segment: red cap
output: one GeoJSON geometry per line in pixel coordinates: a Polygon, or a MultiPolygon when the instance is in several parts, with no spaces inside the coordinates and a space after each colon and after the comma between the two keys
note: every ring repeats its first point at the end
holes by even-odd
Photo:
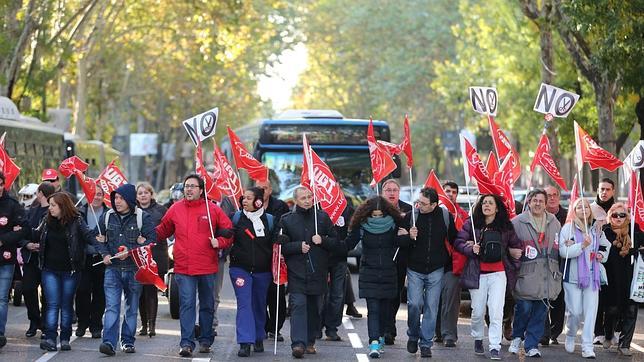
{"type": "Polygon", "coordinates": [[[41,181],[56,180],[58,179],[58,172],[54,169],[46,169],[44,170],[43,170],[41,178],[43,180],[41,181]]]}

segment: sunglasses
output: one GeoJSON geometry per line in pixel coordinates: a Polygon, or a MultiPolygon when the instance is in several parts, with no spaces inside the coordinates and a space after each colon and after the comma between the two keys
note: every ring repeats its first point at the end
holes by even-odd
{"type": "Polygon", "coordinates": [[[610,217],[615,218],[624,218],[628,215],[625,213],[614,213],[610,215],[612,216],[610,217]]]}

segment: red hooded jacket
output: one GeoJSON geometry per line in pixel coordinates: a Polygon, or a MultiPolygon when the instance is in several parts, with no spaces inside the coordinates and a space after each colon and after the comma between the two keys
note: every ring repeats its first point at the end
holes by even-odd
{"type": "Polygon", "coordinates": [[[229,247],[232,243],[232,222],[220,207],[211,202],[208,206],[212,222],[213,232],[219,243],[219,248],[213,248],[210,241],[211,233],[207,213],[205,199],[190,201],[183,199],[172,205],[156,228],[157,239],[162,240],[174,234],[175,240],[173,251],[175,273],[191,275],[202,275],[216,273],[218,269],[218,251],[229,247]]]}

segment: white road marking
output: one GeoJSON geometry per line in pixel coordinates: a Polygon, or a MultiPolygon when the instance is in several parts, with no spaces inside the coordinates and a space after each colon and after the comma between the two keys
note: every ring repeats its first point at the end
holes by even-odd
{"type": "Polygon", "coordinates": [[[354,349],[363,348],[363,345],[358,334],[356,333],[348,333],[348,336],[352,346],[354,349]]]}
{"type": "Polygon", "coordinates": [[[639,345],[632,342],[631,341],[631,345],[630,346],[634,349],[640,352],[644,352],[644,348],[640,346],[639,345]]]}
{"type": "Polygon", "coordinates": [[[192,358],[191,362],[209,362],[210,360],[210,358],[192,358]]]}
{"type": "MultiPolygon", "coordinates": [[[[58,345],[59,350],[55,352],[48,352],[46,353],[41,357],[34,362],[46,362],[50,360],[59,353],[60,349],[60,345],[58,345]]],[[[72,335],[70,339],[70,344],[76,340],[78,338],[74,335],[72,335]]]]}
{"type": "Polygon", "coordinates": [[[356,354],[356,355],[358,362],[368,362],[369,360],[367,354],[356,354]]]}
{"type": "Polygon", "coordinates": [[[345,316],[345,317],[342,318],[342,322],[343,326],[346,330],[353,330],[354,328],[353,324],[352,323],[350,318],[345,316]]]}

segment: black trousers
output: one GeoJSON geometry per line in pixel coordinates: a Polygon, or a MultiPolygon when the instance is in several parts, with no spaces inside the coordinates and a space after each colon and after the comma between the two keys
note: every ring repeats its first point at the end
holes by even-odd
{"type": "MultiPolygon", "coordinates": [[[[147,327],[150,322],[153,326],[156,322],[158,307],[158,291],[156,285],[143,285],[142,292],[139,301],[139,311],[142,325],[147,327]]],[[[165,273],[159,275],[159,277],[164,280],[165,273]]]]}
{"type": "MultiPolygon", "coordinates": [[[[396,323],[396,316],[400,306],[401,302],[401,295],[404,285],[407,272],[407,260],[400,255],[399,255],[396,263],[397,267],[397,286],[396,297],[390,300],[389,307],[390,308],[389,312],[386,316],[387,320],[384,327],[384,334],[388,334],[394,337],[397,336],[396,323]]],[[[400,252],[402,253],[402,249],[400,252]]]]}
{"type": "Polygon", "coordinates": [[[269,285],[267,297],[267,311],[265,329],[266,332],[275,333],[275,317],[277,311],[278,334],[281,330],[286,319],[286,285],[279,285],[279,309],[276,308],[278,287],[275,283],[271,282],[269,285]]]}
{"type": "Polygon", "coordinates": [[[342,322],[343,308],[344,302],[346,274],[348,269],[346,262],[339,262],[329,266],[328,270],[330,283],[329,284],[328,292],[324,295],[321,316],[321,324],[326,330],[326,334],[337,333],[338,329],[342,322]]]}
{"type": "Polygon", "coordinates": [[[98,255],[88,256],[86,260],[86,264],[81,276],[78,286],[75,299],[76,309],[76,313],[78,320],[78,328],[89,328],[90,332],[94,333],[96,332],[100,333],[103,328],[102,320],[105,309],[104,278],[105,270],[105,265],[101,264],[94,266],[91,265],[103,259],[98,255]]]}
{"type": "Polygon", "coordinates": [[[565,304],[564,299],[565,293],[563,287],[557,298],[549,303],[553,306],[546,315],[544,333],[543,338],[556,339],[562,333],[564,324],[565,316],[565,304]]]}
{"type": "Polygon", "coordinates": [[[23,277],[22,282],[23,294],[27,311],[27,315],[30,322],[38,327],[41,327],[46,307],[44,297],[44,293],[42,293],[42,298],[39,298],[39,287],[41,284],[41,276],[42,272],[38,266],[38,253],[33,253],[30,258],[29,262],[23,265],[23,277]],[[42,301],[42,308],[39,307],[42,301]]]}
{"type": "Polygon", "coordinates": [[[321,295],[307,295],[299,293],[289,293],[289,306],[291,310],[290,323],[291,327],[290,334],[292,343],[291,347],[301,346],[303,347],[315,345],[316,337],[320,329],[320,315],[321,295]]]}
{"type": "Polygon", "coordinates": [[[600,289],[598,306],[596,320],[594,328],[594,336],[604,336],[605,330],[605,325],[606,303],[606,298],[607,288],[602,288],[604,289],[600,289]]]}
{"type": "Polygon", "coordinates": [[[604,320],[605,330],[605,338],[608,340],[612,339],[617,328],[619,326],[621,331],[619,339],[619,348],[630,348],[637,321],[637,316],[639,307],[638,304],[629,299],[619,306],[607,306],[604,320]]]}
{"type": "Polygon", "coordinates": [[[354,304],[356,300],[356,298],[353,289],[352,283],[351,274],[348,268],[347,266],[347,268],[345,280],[345,286],[344,303],[347,305],[354,304]]]}

